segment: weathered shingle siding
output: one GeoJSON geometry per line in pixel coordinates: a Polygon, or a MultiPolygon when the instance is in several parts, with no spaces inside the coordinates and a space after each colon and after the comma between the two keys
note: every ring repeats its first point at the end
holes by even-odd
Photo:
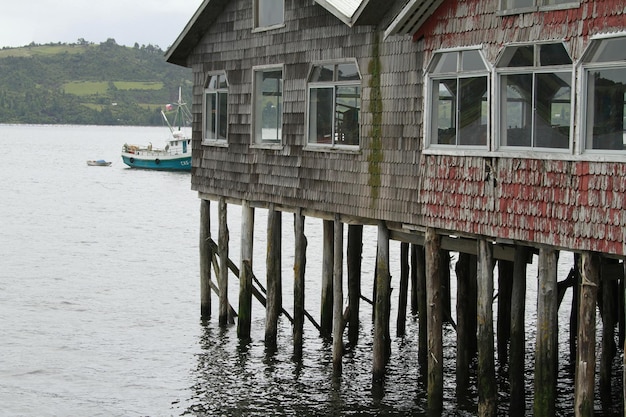
{"type": "MultiPolygon", "coordinates": [[[[490,156],[423,155],[419,163],[421,180],[420,200],[424,225],[455,232],[550,245],[577,250],[588,250],[620,255],[626,254],[624,228],[626,224],[625,200],[623,194],[626,189],[626,164],[613,162],[589,162],[576,155],[558,161],[552,160],[548,154],[528,160],[528,154],[515,158],[495,154],[490,156]]],[[[482,45],[492,66],[503,46],[509,42],[564,41],[574,61],[580,58],[592,34],[623,31],[626,27],[625,5],[623,1],[582,1],[579,8],[505,16],[496,16],[497,1],[446,1],[416,35],[426,52],[426,60],[439,48],[482,45]]]]}
{"type": "Polygon", "coordinates": [[[372,149],[372,117],[370,110],[371,75],[368,70],[376,42],[380,39],[377,28],[370,26],[349,27],[318,5],[311,2],[285,1],[285,27],[265,32],[252,33],[252,1],[236,0],[229,4],[197,46],[190,58],[195,80],[193,109],[194,125],[192,188],[204,194],[315,209],[320,211],[402,222],[417,223],[419,219],[417,178],[421,125],[420,112],[422,65],[417,53],[419,46],[409,36],[380,42],[379,55],[382,69],[380,80],[383,106],[382,157],[378,164],[383,180],[375,192],[370,184],[372,149]],[[341,60],[355,57],[362,75],[361,149],[357,152],[303,150],[306,140],[307,79],[311,63],[341,60]],[[283,114],[283,146],[280,150],[250,147],[252,115],[252,68],[257,65],[284,65],[283,114]],[[201,145],[202,94],[208,72],[225,70],[229,81],[229,135],[228,148],[201,145]]]}

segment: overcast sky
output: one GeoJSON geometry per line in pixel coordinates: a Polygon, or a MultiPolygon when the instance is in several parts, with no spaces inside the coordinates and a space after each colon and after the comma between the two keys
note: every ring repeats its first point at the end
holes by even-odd
{"type": "Polygon", "coordinates": [[[0,48],[24,46],[34,42],[39,44],[54,43],[75,43],[80,37],[92,43],[101,43],[112,37],[120,45],[132,46],[136,43],[143,45],[153,44],[165,50],[172,45],[203,1],[201,0],[16,0],[3,1],[0,13],[0,48]]]}

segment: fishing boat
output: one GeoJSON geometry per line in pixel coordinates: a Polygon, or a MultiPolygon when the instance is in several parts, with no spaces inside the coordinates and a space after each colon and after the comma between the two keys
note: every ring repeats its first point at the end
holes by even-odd
{"type": "Polygon", "coordinates": [[[170,137],[163,148],[155,148],[150,141],[147,145],[141,145],[123,144],[121,155],[124,163],[132,168],[137,168],[154,170],[187,171],[191,171],[191,135],[184,127],[188,125],[191,119],[191,114],[187,106],[182,100],[181,90],[179,88],[179,97],[178,102],[174,105],[167,105],[165,109],[169,110],[176,106],[174,118],[171,124],[165,112],[161,110],[162,116],[170,132],[170,137]]]}
{"type": "Polygon", "coordinates": [[[88,166],[109,166],[113,163],[111,162],[100,159],[98,160],[88,160],[87,163],[88,166]]]}

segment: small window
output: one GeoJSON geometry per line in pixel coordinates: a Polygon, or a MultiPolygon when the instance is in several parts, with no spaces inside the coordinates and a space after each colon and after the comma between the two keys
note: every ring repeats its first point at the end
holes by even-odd
{"type": "Polygon", "coordinates": [[[596,150],[605,152],[609,150],[626,150],[626,37],[593,40],[583,58],[583,77],[587,87],[583,89],[583,105],[586,118],[585,141],[585,150],[596,150]]]}
{"type": "Polygon", "coordinates": [[[488,70],[478,49],[436,53],[429,67],[428,74],[429,80],[428,84],[430,101],[429,133],[428,146],[463,146],[486,147],[488,143],[487,139],[489,112],[488,70]]]}
{"type": "Polygon", "coordinates": [[[498,107],[499,115],[499,143],[501,147],[544,148],[569,149],[572,126],[572,61],[562,43],[513,46],[505,48],[498,61],[497,66],[499,81],[498,107]]]}
{"type": "Polygon", "coordinates": [[[360,137],[361,81],[359,72],[355,62],[335,64],[314,65],[311,71],[309,79],[309,97],[308,144],[332,146],[358,146],[360,142],[360,137]]]}
{"type": "Polygon", "coordinates": [[[580,2],[579,0],[500,0],[499,8],[501,12],[505,14],[512,13],[518,13],[532,11],[557,9],[578,7],[580,2]]]}
{"type": "Polygon", "coordinates": [[[284,24],[284,0],[253,0],[254,10],[254,29],[270,28],[284,24]]]}
{"type": "Polygon", "coordinates": [[[254,70],[254,135],[256,144],[277,144],[281,143],[282,135],[283,72],[281,68],[271,68],[273,69],[254,70]]]}
{"type": "Polygon", "coordinates": [[[227,120],[228,112],[228,86],[225,74],[210,75],[204,96],[204,141],[227,141],[227,128],[228,124],[227,120]]]}

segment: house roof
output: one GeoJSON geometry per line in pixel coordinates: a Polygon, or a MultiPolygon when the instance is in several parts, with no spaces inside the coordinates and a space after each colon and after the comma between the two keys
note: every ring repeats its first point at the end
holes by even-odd
{"type": "MultiPolygon", "coordinates": [[[[200,41],[203,35],[214,22],[230,0],[204,0],[179,36],[165,54],[166,61],[181,66],[188,66],[187,59],[193,49],[200,41]]],[[[387,0],[313,0],[318,4],[350,27],[354,25],[368,25],[377,24],[388,9],[393,5],[393,1],[387,0]]]]}
{"type": "Polygon", "coordinates": [[[405,6],[385,31],[385,37],[393,35],[414,35],[417,31],[434,12],[443,2],[443,0],[409,0],[405,6]]]}

